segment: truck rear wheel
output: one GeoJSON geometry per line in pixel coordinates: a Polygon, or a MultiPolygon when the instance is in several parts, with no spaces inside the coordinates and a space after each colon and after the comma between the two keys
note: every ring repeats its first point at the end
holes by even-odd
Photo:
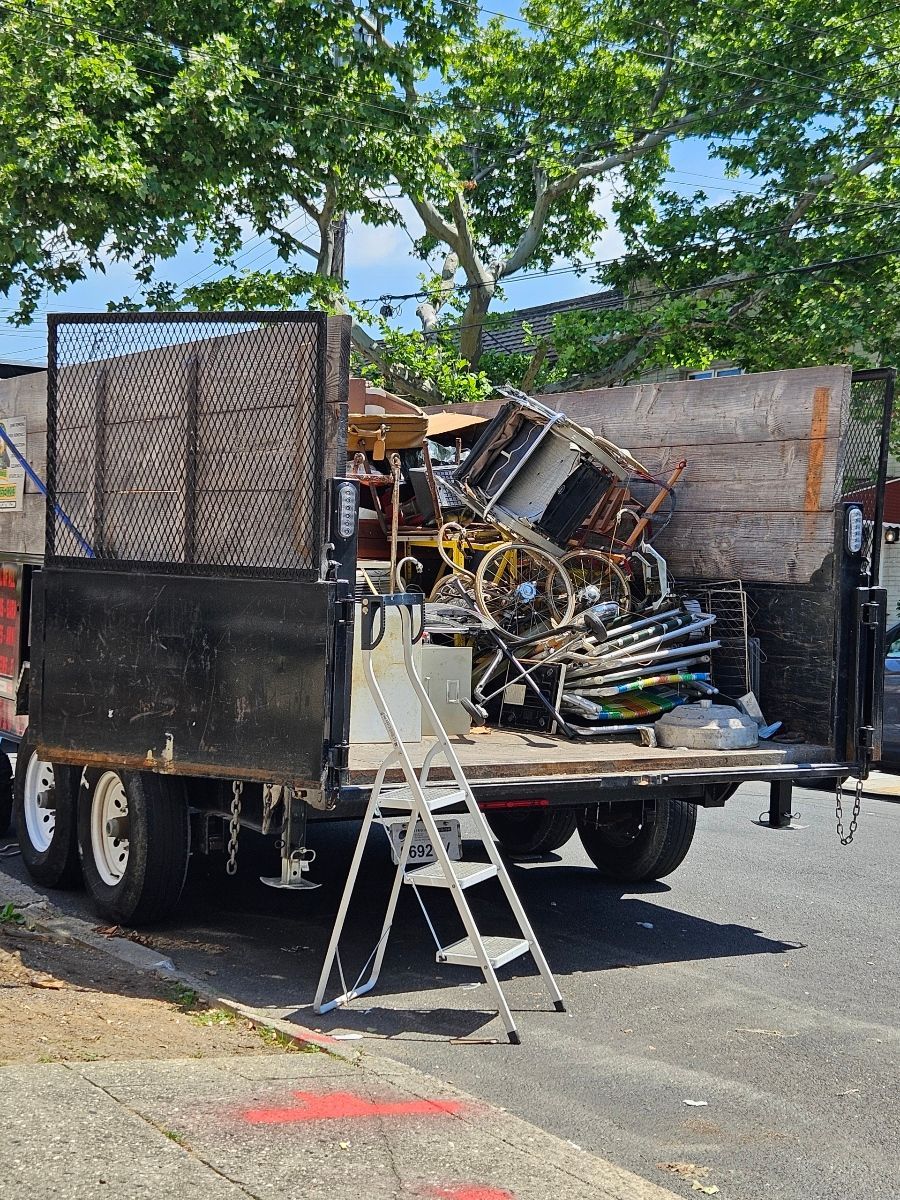
{"type": "Polygon", "coordinates": [[[9,829],[12,817],[13,797],[13,772],[9,757],[5,752],[0,752],[0,837],[5,836],[9,829]]]}
{"type": "Polygon", "coordinates": [[[528,856],[551,852],[563,846],[574,834],[577,822],[578,809],[541,807],[503,810],[490,810],[484,813],[488,823],[504,852],[512,856],[528,856]]]}
{"type": "Polygon", "coordinates": [[[81,776],[81,768],[48,763],[40,758],[27,731],[18,749],[14,785],[14,815],[21,855],[29,874],[38,884],[53,888],[77,887],[81,878],[76,836],[76,817],[81,776]]]}
{"type": "Polygon", "coordinates": [[[187,871],[190,843],[189,815],[184,781],[145,772],[123,772],[113,769],[91,769],[85,772],[86,788],[82,789],[78,811],[78,842],[86,888],[96,909],[103,917],[118,924],[139,925],[160,920],[172,912],[180,899],[187,871]]]}
{"type": "MultiPolygon", "coordinates": [[[[578,818],[578,831],[586,852],[603,875],[620,882],[643,882],[662,878],[676,869],[684,859],[690,847],[696,827],[696,805],[678,799],[661,799],[656,801],[655,812],[644,815],[643,806],[622,805],[623,813],[611,820],[609,807],[589,806],[581,811],[578,818]]],[[[617,806],[610,807],[614,815],[617,806]]]]}

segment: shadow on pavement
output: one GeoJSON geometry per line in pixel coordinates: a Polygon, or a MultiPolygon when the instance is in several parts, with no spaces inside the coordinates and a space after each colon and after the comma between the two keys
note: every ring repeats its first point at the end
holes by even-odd
{"type": "MultiPolygon", "coordinates": [[[[482,989],[459,992],[465,1006],[439,1007],[439,991],[456,992],[480,980],[478,973],[435,963],[435,946],[411,888],[403,889],[381,976],[373,996],[373,1010],[366,1024],[365,1001],[322,1017],[312,1014],[311,1003],[358,829],[356,823],[319,823],[311,829],[310,843],[318,849],[318,890],[298,893],[273,890],[260,883],[259,875],[277,875],[278,857],[270,842],[242,830],[236,877],[226,876],[222,859],[195,859],[181,907],[171,920],[141,932],[141,938],[212,988],[252,1006],[294,1011],[297,1020],[323,1028],[353,1028],[358,1011],[368,1029],[381,1023],[385,1032],[460,1037],[473,1034],[488,1016],[471,1006],[489,1001],[482,989]],[[417,993],[424,993],[421,1011],[416,1006],[417,993]]],[[[748,926],[719,923],[657,905],[653,899],[670,891],[667,884],[613,885],[592,868],[563,864],[558,854],[512,865],[513,880],[553,970],[562,983],[568,975],[724,957],[786,953],[798,944],[771,938],[748,926]]],[[[364,859],[341,953],[345,979],[352,986],[378,941],[392,870],[387,844],[372,837],[364,859]]],[[[498,883],[491,882],[469,893],[482,931],[509,936],[517,933],[498,883]]],[[[444,946],[463,936],[451,897],[430,888],[424,898],[432,922],[444,946]]],[[[530,958],[525,957],[502,969],[500,979],[519,980],[530,989],[527,1003],[550,1008],[530,958]]],[[[65,898],[54,892],[52,900],[90,917],[83,894],[65,898]]],[[[336,971],[328,995],[342,991],[336,971]]]]}

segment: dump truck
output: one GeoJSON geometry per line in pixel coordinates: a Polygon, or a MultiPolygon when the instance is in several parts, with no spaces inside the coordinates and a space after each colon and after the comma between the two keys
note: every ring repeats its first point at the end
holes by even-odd
{"type": "MultiPolygon", "coordinates": [[[[0,382],[0,413],[9,487],[0,494],[0,689],[4,752],[0,757],[0,826],[14,819],[25,864],[36,881],[51,888],[83,883],[104,920],[134,925],[158,920],[177,907],[191,854],[220,853],[233,871],[241,827],[270,836],[281,858],[281,884],[301,887],[318,821],[360,819],[385,751],[384,743],[351,738],[351,712],[361,701],[353,682],[359,485],[347,476],[348,319],[316,313],[59,314],[48,317],[48,371],[0,382]]],[[[876,583],[880,518],[852,496],[883,494],[894,372],[833,366],[549,394],[540,400],[662,470],[686,459],[676,513],[653,541],[682,594],[697,596],[731,585],[752,615],[739,640],[764,717],[781,731],[751,749],[665,749],[629,735],[575,741],[551,732],[503,727],[454,737],[457,753],[501,848],[520,856],[557,850],[577,831],[601,878],[639,882],[669,874],[685,859],[702,809],[722,806],[743,781],[770,784],[769,824],[775,831],[790,824],[793,785],[836,787],[849,776],[862,777],[879,753],[885,598],[876,583]]],[[[429,754],[427,734],[408,747],[417,765],[429,754]]]]}

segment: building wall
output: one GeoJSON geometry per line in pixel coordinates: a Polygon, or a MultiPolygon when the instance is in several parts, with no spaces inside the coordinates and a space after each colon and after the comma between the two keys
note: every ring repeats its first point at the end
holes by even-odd
{"type": "Polygon", "coordinates": [[[888,543],[882,541],[881,556],[881,585],[887,590],[887,621],[889,626],[900,618],[900,542],[888,543]]]}

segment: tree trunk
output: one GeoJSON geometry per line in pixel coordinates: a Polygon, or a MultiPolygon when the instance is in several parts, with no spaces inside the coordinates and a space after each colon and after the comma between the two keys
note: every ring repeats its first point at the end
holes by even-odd
{"type": "Polygon", "coordinates": [[[494,292],[493,281],[490,285],[480,284],[472,287],[460,327],[460,353],[462,358],[467,361],[472,368],[477,368],[483,349],[483,326],[494,292]]]}

